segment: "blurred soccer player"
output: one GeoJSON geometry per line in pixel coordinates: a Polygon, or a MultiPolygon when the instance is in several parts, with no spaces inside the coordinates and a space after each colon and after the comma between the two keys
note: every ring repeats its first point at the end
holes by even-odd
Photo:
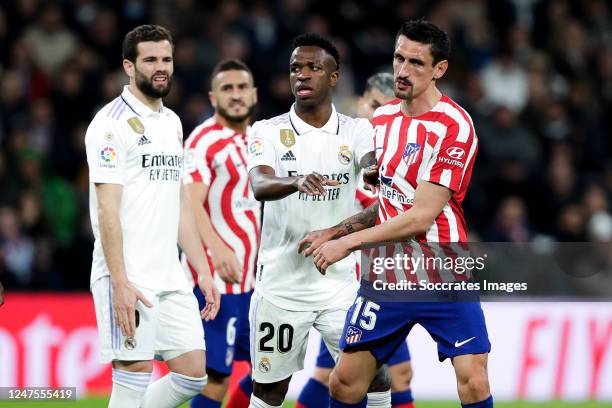
{"type": "Polygon", "coordinates": [[[186,189],[181,182],[183,168],[182,127],[179,118],[161,102],[171,88],[173,70],[173,44],[171,34],[161,26],[146,25],[137,27],[126,35],[123,44],[123,67],[130,80],[121,95],[101,109],[88,127],[85,139],[90,181],[90,216],[95,239],[91,277],[91,288],[94,299],[103,362],[112,362],[113,384],[109,407],[176,407],[198,394],[206,383],[203,329],[199,318],[214,319],[219,307],[220,295],[211,277],[201,245],[186,189]],[[177,240],[180,246],[189,256],[198,274],[198,284],[207,301],[207,306],[199,314],[197,301],[185,276],[178,257],[177,240]],[[155,354],[167,362],[170,373],[149,385],[155,354]]]}
{"type": "MultiPolygon", "coordinates": [[[[214,321],[204,322],[207,350],[207,373],[210,380],[202,392],[191,401],[191,407],[218,408],[226,394],[234,360],[250,360],[248,310],[254,282],[255,264],[259,241],[261,205],[254,197],[248,182],[246,130],[257,101],[256,91],[251,71],[241,60],[227,60],[221,62],[214,68],[211,78],[210,102],[215,109],[214,115],[195,128],[185,143],[186,173],[184,181],[188,188],[201,240],[207,251],[208,259],[214,279],[221,294],[221,305],[219,314],[214,321]]],[[[252,388],[252,379],[247,374],[230,400],[229,406],[248,406],[252,388]]],[[[194,292],[202,308],[205,302],[196,286],[194,292]]],[[[193,269],[185,259],[185,263],[194,274],[193,269]]]]}
{"type": "MultiPolygon", "coordinates": [[[[447,34],[431,23],[420,20],[404,23],[397,35],[393,60],[396,100],[378,109],[373,117],[373,124],[377,130],[375,142],[380,175],[379,203],[327,230],[318,232],[319,238],[307,251],[314,254],[314,262],[322,272],[347,256],[364,242],[376,243],[413,238],[420,242],[438,243],[467,242],[466,225],[461,207],[470,180],[478,142],[470,116],[457,104],[437,89],[436,83],[447,71],[450,44],[447,34]],[[320,244],[322,240],[339,236],[343,237],[320,244]]],[[[439,360],[451,359],[457,379],[459,396],[463,407],[478,408],[493,407],[487,372],[487,362],[490,346],[483,313],[479,302],[373,302],[362,295],[372,284],[362,280],[360,293],[350,311],[341,340],[341,357],[330,377],[331,407],[365,407],[365,397],[369,382],[374,377],[378,365],[386,362],[417,321],[437,341],[439,360]]],[[[411,280],[407,276],[398,278],[411,280]]]]}
{"type": "MultiPolygon", "coordinates": [[[[313,375],[306,384],[299,395],[296,408],[314,408],[329,405],[329,392],[328,388],[329,376],[335,363],[323,341],[321,341],[319,353],[313,375]]],[[[403,343],[394,353],[388,363],[391,376],[391,402],[393,408],[414,408],[412,392],[410,386],[412,375],[412,367],[410,361],[410,355],[407,343],[403,343]]],[[[378,73],[368,78],[363,95],[358,98],[357,105],[357,112],[359,116],[371,120],[376,109],[394,99],[394,82],[393,75],[389,73],[378,73]]],[[[364,209],[378,201],[376,195],[362,187],[361,182],[356,191],[356,205],[359,210],[364,209]]]]}
{"type": "Polygon", "coordinates": [[[256,199],[266,202],[265,207],[255,289],[250,307],[252,375],[255,383],[250,407],[265,408],[282,405],[292,375],[303,368],[309,330],[313,326],[320,332],[328,348],[336,355],[340,333],[348,307],[354,299],[357,288],[354,257],[331,267],[325,276],[319,274],[311,261],[299,254],[299,241],[310,230],[336,223],[354,210],[355,190],[360,169],[373,163],[373,130],[368,120],[351,118],[337,113],[332,103],[332,92],[338,80],[339,56],[337,49],[327,40],[317,35],[309,34],[296,38],[290,61],[290,85],[296,100],[289,112],[274,118],[254,123],[249,139],[249,165],[251,181],[256,199]]]}

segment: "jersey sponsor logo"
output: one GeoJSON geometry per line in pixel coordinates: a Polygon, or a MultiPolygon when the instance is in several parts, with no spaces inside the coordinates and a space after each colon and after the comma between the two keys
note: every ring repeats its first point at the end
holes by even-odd
{"type": "Polygon", "coordinates": [[[409,166],[414,163],[416,162],[421,145],[417,143],[408,143],[403,153],[402,157],[405,163],[409,166]]]}
{"type": "Polygon", "coordinates": [[[250,210],[255,210],[259,209],[260,205],[261,204],[257,201],[253,199],[246,198],[242,198],[240,199],[234,200],[232,203],[232,207],[234,211],[242,211],[242,212],[250,210]]]}
{"type": "Polygon", "coordinates": [[[447,157],[442,156],[437,158],[437,161],[445,164],[458,167],[462,169],[464,167],[464,163],[458,160],[451,159],[447,157]]]}
{"type": "Polygon", "coordinates": [[[346,165],[350,163],[352,159],[352,154],[348,146],[342,144],[339,148],[338,159],[341,164],[346,165]]]}
{"type": "Polygon", "coordinates": [[[139,118],[135,117],[134,117],[127,119],[127,122],[133,131],[139,134],[144,134],[145,129],[143,124],[142,123],[139,118]]]}
{"type": "MultiPolygon", "coordinates": [[[[324,177],[333,180],[337,181],[339,185],[348,184],[350,181],[350,173],[346,172],[338,172],[340,173],[323,174],[319,173],[324,177]]],[[[291,177],[296,177],[298,176],[303,178],[304,174],[299,174],[297,171],[291,170],[289,171],[288,172],[288,176],[291,177]]]]}
{"type": "Polygon", "coordinates": [[[393,182],[393,177],[387,177],[384,175],[385,171],[385,167],[384,166],[381,168],[380,175],[380,181],[381,185],[391,186],[393,182]]]}
{"type": "Polygon", "coordinates": [[[465,154],[465,150],[459,147],[453,146],[455,147],[450,147],[446,149],[446,151],[447,155],[453,159],[457,160],[461,160],[464,156],[465,154]]]}
{"type": "Polygon", "coordinates": [[[263,140],[259,138],[255,138],[250,141],[249,148],[249,153],[251,157],[251,158],[255,158],[262,157],[263,155],[263,140]]]}
{"type": "Polygon", "coordinates": [[[179,155],[165,154],[163,152],[160,154],[143,154],[142,157],[141,164],[142,168],[150,168],[149,175],[149,180],[154,181],[180,181],[181,171],[183,163],[183,157],[179,155]]]}
{"type": "MultiPolygon", "coordinates": [[[[298,200],[317,202],[326,201],[333,201],[339,199],[340,195],[341,187],[326,187],[325,189],[326,193],[322,195],[319,194],[315,195],[309,195],[305,193],[298,192],[298,200]]],[[[321,174],[323,177],[337,181],[339,185],[349,184],[350,180],[350,174],[347,172],[338,172],[340,173],[321,174]]],[[[302,177],[305,175],[300,174],[296,171],[288,171],[288,177],[294,177],[298,176],[302,177]]]]}
{"type": "Polygon", "coordinates": [[[295,135],[293,130],[291,129],[280,129],[280,140],[282,144],[288,148],[292,147],[295,143],[295,135]]]}
{"type": "Polygon", "coordinates": [[[394,188],[384,184],[381,184],[380,188],[380,192],[384,198],[386,198],[389,200],[398,201],[403,204],[412,204],[415,200],[411,197],[409,197],[394,188]]]}
{"type": "Polygon", "coordinates": [[[362,330],[353,326],[349,326],[346,333],[345,338],[347,344],[350,344],[354,343],[359,342],[362,336],[362,330]]]}
{"type": "Polygon", "coordinates": [[[151,144],[151,141],[143,134],[138,141],[137,145],[140,146],[148,144],[151,144]]]}
{"type": "Polygon", "coordinates": [[[98,167],[106,169],[115,169],[117,166],[118,155],[116,150],[113,145],[108,144],[101,147],[99,159],[98,163],[98,167]]]}
{"type": "Polygon", "coordinates": [[[296,157],[290,149],[289,151],[282,156],[280,160],[283,161],[295,161],[296,159],[296,157]]]}

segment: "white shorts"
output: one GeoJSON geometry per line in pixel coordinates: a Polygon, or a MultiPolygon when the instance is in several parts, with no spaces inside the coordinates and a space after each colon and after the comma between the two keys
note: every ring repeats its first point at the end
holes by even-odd
{"type": "Polygon", "coordinates": [[[336,308],[317,311],[290,311],[275,306],[255,291],[251,299],[249,315],[250,329],[250,343],[252,370],[252,378],[259,383],[271,383],[280,381],[289,377],[294,373],[303,369],[310,328],[313,327],[318,330],[335,360],[339,352],[339,340],[343,330],[346,314],[352,303],[336,308]]]}
{"type": "Polygon", "coordinates": [[[153,305],[150,309],[139,301],[135,307],[138,315],[136,332],[134,338],[124,337],[116,322],[112,310],[110,276],[99,278],[91,287],[94,300],[101,352],[101,363],[107,363],[115,360],[126,361],[151,360],[157,356],[163,360],[168,360],[191,350],[205,350],[204,334],[197,301],[192,291],[188,290],[170,291],[172,292],[152,291],[135,285],[153,305]]]}

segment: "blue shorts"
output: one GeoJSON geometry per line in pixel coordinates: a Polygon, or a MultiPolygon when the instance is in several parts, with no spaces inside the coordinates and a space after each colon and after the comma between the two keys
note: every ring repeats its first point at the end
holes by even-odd
{"type": "MultiPolygon", "coordinates": [[[[244,294],[229,294],[221,295],[221,306],[218,314],[214,320],[203,323],[205,333],[206,353],[206,368],[211,369],[223,374],[230,375],[232,371],[234,361],[250,361],[249,334],[249,308],[252,291],[244,294]]],[[[204,296],[196,285],[194,292],[199,304],[200,310],[205,306],[204,296]]]]}
{"type": "MultiPolygon", "coordinates": [[[[396,365],[401,363],[408,362],[411,360],[410,354],[407,342],[405,342],[399,346],[390,358],[387,363],[389,366],[396,365]]],[[[325,368],[332,368],[336,365],[332,357],[323,340],[321,340],[319,353],[317,357],[316,363],[316,367],[325,368]]]]}
{"type": "Polygon", "coordinates": [[[381,363],[389,363],[396,349],[400,347],[415,324],[421,324],[437,344],[439,361],[461,355],[489,353],[491,349],[483,312],[479,302],[443,302],[371,301],[364,297],[360,288],[357,298],[348,312],[343,333],[340,339],[340,349],[344,351],[369,350],[381,363]],[[356,314],[354,309],[359,309],[356,314]]]}

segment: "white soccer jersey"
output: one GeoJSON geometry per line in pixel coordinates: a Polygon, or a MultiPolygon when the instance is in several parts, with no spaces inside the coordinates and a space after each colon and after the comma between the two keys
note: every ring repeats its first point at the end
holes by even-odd
{"type": "Polygon", "coordinates": [[[180,191],[183,163],[182,130],[180,119],[173,111],[162,106],[158,112],[153,111],[137,99],[126,86],[121,95],[101,109],[96,115],[88,128],[85,139],[90,181],[90,216],[95,240],[91,276],[91,284],[101,277],[109,275],[101,243],[98,219],[98,205],[94,183],[123,184],[120,212],[120,217],[123,239],[123,252],[128,280],[148,289],[172,291],[189,286],[180,264],[177,245],[180,209],[180,191]]]}
{"type": "MultiPolygon", "coordinates": [[[[184,183],[202,183],[208,186],[208,194],[203,205],[217,234],[234,252],[243,269],[240,283],[234,284],[224,282],[214,269],[210,255],[207,253],[210,269],[221,294],[237,294],[249,292],[253,289],[255,265],[259,240],[260,229],[261,203],[255,200],[251,188],[246,167],[247,154],[246,135],[237,133],[221,125],[212,117],[194,129],[185,143],[185,155],[186,159],[184,183]]],[[[195,282],[194,272],[191,265],[186,262],[189,269],[195,282]]]]}
{"type": "Polygon", "coordinates": [[[355,213],[355,192],[360,171],[359,162],[366,153],[373,151],[373,129],[367,119],[354,119],[336,112],[334,107],[329,121],[321,128],[312,127],[299,118],[292,107],[289,113],[267,120],[256,122],[249,136],[249,171],[254,167],[263,165],[272,167],[278,177],[305,175],[315,172],[338,181],[339,186],[327,186],[325,195],[311,196],[297,192],[279,200],[265,202],[263,223],[255,290],[274,305],[289,310],[322,310],[353,301],[358,284],[355,278],[355,257],[350,256],[328,268],[325,276],[319,273],[313,263],[312,257],[306,258],[298,252],[298,243],[308,232],[332,226],[355,213]]]}

